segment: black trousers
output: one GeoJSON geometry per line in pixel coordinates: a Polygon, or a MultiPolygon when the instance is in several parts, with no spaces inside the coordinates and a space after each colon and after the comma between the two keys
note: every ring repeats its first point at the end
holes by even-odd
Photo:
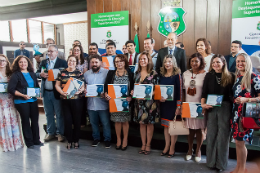
{"type": "Polygon", "coordinates": [[[20,114],[22,127],[23,134],[26,146],[29,147],[40,142],[39,129],[38,121],[39,117],[38,104],[36,100],[35,102],[31,102],[18,104],[15,104],[16,109],[17,109],[20,114]]]}
{"type": "Polygon", "coordinates": [[[82,99],[83,103],[82,113],[81,120],[81,125],[85,125],[86,127],[86,121],[87,107],[87,98],[83,97],[82,99]]]}
{"type": "Polygon", "coordinates": [[[84,102],[83,99],[63,99],[62,101],[62,105],[64,117],[65,131],[65,135],[68,141],[68,143],[74,142],[78,142],[79,140],[80,135],[81,119],[82,115],[83,107],[84,102]],[[72,124],[74,125],[74,129],[72,129],[72,124]]]}

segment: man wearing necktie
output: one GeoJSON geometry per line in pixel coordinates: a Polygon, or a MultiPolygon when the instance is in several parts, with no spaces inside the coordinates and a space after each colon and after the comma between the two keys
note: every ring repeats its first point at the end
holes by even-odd
{"type": "Polygon", "coordinates": [[[25,42],[21,41],[19,44],[20,49],[15,50],[14,53],[14,60],[17,56],[22,55],[23,55],[29,58],[30,58],[30,54],[28,50],[25,49],[25,45],[26,47],[25,42]]]}
{"type": "Polygon", "coordinates": [[[161,68],[164,64],[163,62],[166,55],[170,54],[174,56],[176,60],[178,66],[181,70],[182,74],[187,69],[186,64],[186,55],[185,50],[182,49],[175,46],[175,45],[177,41],[177,37],[175,33],[169,33],[167,37],[167,47],[163,48],[161,48],[158,52],[158,54],[156,64],[156,69],[157,73],[160,73],[160,66],[161,68]]]}
{"type": "Polygon", "coordinates": [[[139,54],[135,52],[136,45],[134,41],[132,40],[130,40],[126,42],[125,45],[128,51],[129,52],[125,54],[128,58],[129,65],[135,65],[137,63],[136,60],[138,55],[139,54]]]}
{"type": "Polygon", "coordinates": [[[67,68],[68,66],[66,61],[57,57],[58,55],[58,49],[56,45],[49,45],[48,50],[48,59],[43,60],[40,64],[39,68],[36,73],[37,77],[42,79],[41,86],[41,93],[43,98],[44,110],[46,115],[47,121],[47,134],[45,137],[44,141],[47,142],[55,138],[55,135],[57,135],[59,143],[64,141],[64,121],[63,116],[61,112],[61,108],[60,95],[55,88],[55,81],[48,81],[48,73],[45,72],[45,70],[67,68]],[[54,114],[55,112],[56,118],[56,124],[55,121],[54,114]]]}

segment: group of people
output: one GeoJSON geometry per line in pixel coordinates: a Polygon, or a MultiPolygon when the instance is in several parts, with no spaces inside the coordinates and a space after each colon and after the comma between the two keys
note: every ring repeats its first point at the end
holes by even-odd
{"type": "Polygon", "coordinates": [[[176,46],[177,40],[176,34],[170,33],[167,37],[167,47],[162,48],[156,53],[153,48],[154,38],[144,38],[144,52],[139,54],[135,52],[135,42],[130,40],[125,43],[128,54],[116,54],[116,44],[108,39],[106,46],[106,52],[103,56],[115,56],[114,61],[115,70],[108,70],[103,67],[102,58],[98,53],[98,46],[95,42],[89,45],[89,55],[85,56],[80,42],[73,44],[72,53],[66,61],[58,57],[59,51],[55,44],[48,44],[47,57],[40,62],[38,70],[35,74],[31,61],[24,55],[17,56],[10,67],[8,59],[5,55],[0,55],[0,82],[8,82],[8,93],[0,93],[0,144],[4,151],[15,150],[23,146],[23,141],[20,131],[20,117],[25,144],[30,150],[36,145],[44,145],[40,142],[38,120],[39,116],[37,98],[30,98],[26,92],[26,87],[39,87],[37,79],[41,78],[41,96],[43,100],[45,114],[47,118],[47,134],[44,139],[45,143],[58,137],[59,142],[67,141],[66,149],[79,148],[79,136],[81,125],[86,123],[86,111],[92,127],[93,147],[98,146],[101,140],[99,121],[102,124],[105,148],[110,148],[111,133],[110,120],[115,123],[115,128],[117,139],[116,150],[127,150],[129,123],[132,120],[140,125],[140,132],[142,144],[139,154],[149,155],[151,151],[151,142],[153,135],[155,123],[160,123],[164,127],[165,147],[160,156],[175,157],[175,146],[178,136],[169,134],[169,123],[182,113],[182,102],[200,102],[203,109],[204,119],[186,118],[185,125],[189,130],[188,141],[189,147],[185,159],[190,160],[193,155],[193,142],[196,134],[197,146],[195,152],[195,162],[201,162],[201,145],[206,138],[207,144],[207,167],[221,171],[227,168],[230,136],[232,130],[232,136],[236,142],[237,160],[237,165],[233,173],[244,172],[247,155],[245,141],[251,143],[253,130],[243,128],[241,121],[243,103],[250,102],[260,102],[260,78],[252,72],[252,65],[249,55],[240,52],[242,44],[240,41],[233,41],[231,45],[231,55],[225,56],[211,53],[211,46],[208,40],[201,38],[196,41],[196,52],[186,59],[185,50],[176,46]],[[174,97],[172,102],[163,97],[159,100],[133,99],[134,83],[158,85],[174,85],[174,97]],[[126,99],[130,105],[130,111],[109,113],[109,101],[111,97],[108,93],[108,84],[127,84],[129,92],[126,99]],[[86,83],[69,99],[63,89],[70,76],[86,83]],[[104,93],[101,98],[93,97],[85,99],[87,85],[104,84],[104,93]],[[220,107],[216,107],[206,104],[208,94],[223,95],[223,101],[220,107]],[[55,81],[47,81],[48,73],[44,69],[61,69],[55,81]],[[128,66],[137,64],[136,72],[132,73],[128,66]]]}

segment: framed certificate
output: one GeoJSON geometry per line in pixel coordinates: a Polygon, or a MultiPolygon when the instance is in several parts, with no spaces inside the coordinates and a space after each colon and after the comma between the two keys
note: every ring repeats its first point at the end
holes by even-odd
{"type": "Polygon", "coordinates": [[[108,84],[108,94],[111,98],[115,99],[116,98],[126,98],[128,95],[128,85],[126,84],[108,84]]]}
{"type": "Polygon", "coordinates": [[[172,101],[174,97],[174,85],[155,85],[155,89],[154,92],[155,92],[154,96],[154,100],[161,100],[162,97],[167,100],[170,101],[172,101]]]}
{"type": "Polygon", "coordinates": [[[101,97],[101,94],[105,93],[104,92],[104,84],[93,84],[91,85],[87,85],[87,89],[86,87],[87,90],[86,97],[101,97]]]}
{"type": "Polygon", "coordinates": [[[110,99],[109,102],[109,108],[110,112],[129,112],[129,102],[125,99],[110,99]]]}
{"type": "Polygon", "coordinates": [[[223,99],[223,95],[219,95],[209,94],[207,97],[207,99],[206,104],[214,106],[221,106],[223,99]]]}
{"type": "Polygon", "coordinates": [[[1,82],[0,85],[0,93],[7,93],[8,83],[6,82],[1,82]]]}
{"type": "Polygon", "coordinates": [[[204,117],[202,113],[202,110],[201,103],[193,102],[183,102],[182,105],[182,118],[192,118],[203,119],[204,117]]]}
{"type": "Polygon", "coordinates": [[[31,97],[36,97],[34,98],[39,97],[40,97],[40,88],[36,87],[35,88],[31,87],[27,87],[27,95],[31,97]]]}
{"type": "Polygon", "coordinates": [[[153,89],[153,85],[151,84],[135,84],[134,87],[134,91],[133,98],[142,98],[147,100],[151,100],[152,98],[153,89]]]}

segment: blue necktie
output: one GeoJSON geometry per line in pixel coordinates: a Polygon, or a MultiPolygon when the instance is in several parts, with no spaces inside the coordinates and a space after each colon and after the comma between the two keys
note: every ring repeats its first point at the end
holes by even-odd
{"type": "Polygon", "coordinates": [[[171,49],[169,50],[171,55],[172,55],[172,51],[174,50],[171,49]]]}

